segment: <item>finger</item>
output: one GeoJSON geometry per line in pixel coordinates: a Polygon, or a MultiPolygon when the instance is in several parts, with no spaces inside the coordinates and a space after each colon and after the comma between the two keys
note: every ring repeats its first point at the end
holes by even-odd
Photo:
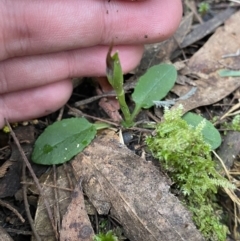
{"type": "MultiPolygon", "coordinates": [[[[21,57],[10,59],[0,62],[0,93],[5,93],[40,86],[58,81],[64,79],[69,79],[74,77],[87,76],[100,76],[105,75],[106,67],[106,63],[105,61],[108,49],[108,46],[97,46],[99,47],[94,47],[82,49],[44,55],[21,57]]],[[[119,53],[124,72],[128,72],[137,66],[141,58],[143,50],[143,46],[121,46],[113,48],[113,52],[117,49],[119,53]]]]}
{"type": "Polygon", "coordinates": [[[25,0],[18,1],[11,0],[0,2],[0,27],[1,31],[0,36],[0,44],[4,45],[4,48],[0,50],[0,59],[5,59],[10,57],[34,54],[46,53],[104,44],[109,45],[113,39],[115,44],[140,44],[161,41],[169,37],[177,27],[181,17],[181,0],[158,0],[134,1],[74,0],[44,0],[40,1],[34,0],[31,1],[25,0]]]}
{"type": "Polygon", "coordinates": [[[10,122],[14,122],[32,119],[40,116],[44,116],[50,113],[55,111],[65,104],[69,98],[72,92],[72,85],[71,80],[66,80],[59,82],[47,85],[47,86],[6,94],[0,96],[0,128],[4,127],[4,117],[10,122]]]}

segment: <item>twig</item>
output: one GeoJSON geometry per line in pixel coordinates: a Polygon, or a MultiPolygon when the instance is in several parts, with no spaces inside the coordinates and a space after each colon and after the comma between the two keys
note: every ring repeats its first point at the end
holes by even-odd
{"type": "MultiPolygon", "coordinates": [[[[233,231],[235,238],[237,234],[237,231],[239,219],[237,216],[237,207],[239,207],[240,203],[240,201],[238,197],[235,193],[234,190],[232,190],[228,188],[222,188],[232,201],[234,206],[234,219],[233,226],[234,224],[233,231]]],[[[212,151],[213,153],[220,162],[225,172],[228,179],[232,184],[235,179],[234,178],[230,176],[230,174],[225,165],[222,159],[217,154],[215,151],[212,151]]]]}
{"type": "Polygon", "coordinates": [[[189,3],[189,1],[185,1],[185,3],[193,13],[200,24],[203,24],[203,21],[201,17],[198,13],[198,11],[197,11],[195,2],[190,1],[189,3]]]}
{"type": "Polygon", "coordinates": [[[54,223],[53,217],[48,200],[47,199],[45,196],[41,186],[32,168],[30,163],[27,158],[23,150],[22,149],[20,144],[8,121],[5,119],[6,124],[8,127],[10,131],[11,136],[12,136],[14,141],[17,146],[22,158],[23,158],[24,161],[29,170],[36,185],[38,189],[40,194],[43,198],[44,202],[49,218],[50,219],[53,230],[54,230],[56,239],[58,240],[58,234],[55,226],[54,223]]]}
{"type": "Polygon", "coordinates": [[[147,116],[149,117],[157,123],[161,122],[161,120],[157,117],[153,115],[150,111],[147,111],[147,116]]]}
{"type": "MultiPolygon", "coordinates": [[[[236,194],[235,195],[234,190],[227,188],[223,188],[226,193],[232,201],[238,205],[240,205],[240,201],[236,194]]],[[[223,161],[218,155],[215,151],[212,151],[213,153],[220,162],[225,172],[228,179],[232,184],[234,179],[234,178],[230,176],[230,175],[223,161]]]]}
{"type": "MultiPolygon", "coordinates": [[[[54,204],[54,206],[55,216],[54,214],[55,220],[55,225],[58,229],[59,230],[61,229],[60,224],[60,214],[59,201],[58,194],[58,190],[55,186],[54,190],[54,194],[56,206],[56,208],[54,204]]],[[[53,165],[53,182],[56,187],[57,182],[56,167],[56,165],[53,165]]]]}
{"type": "Polygon", "coordinates": [[[98,215],[96,211],[94,216],[95,216],[96,230],[97,235],[99,232],[99,224],[98,215]]]}
{"type": "Polygon", "coordinates": [[[236,104],[231,108],[229,109],[231,110],[227,111],[228,112],[224,114],[220,119],[221,120],[222,120],[228,116],[230,116],[233,112],[234,111],[238,109],[239,107],[240,109],[240,102],[236,104]]]}
{"type": "Polygon", "coordinates": [[[90,118],[94,120],[101,121],[114,126],[118,127],[120,125],[113,122],[105,120],[101,118],[95,117],[84,113],[79,110],[68,105],[66,105],[70,110],[71,111],[70,113],[77,116],[82,116],[90,118]]]}
{"type": "MultiPolygon", "coordinates": [[[[34,222],[31,215],[28,201],[27,196],[27,185],[23,185],[22,190],[23,194],[23,198],[24,202],[25,210],[29,223],[31,227],[31,229],[37,241],[41,241],[41,239],[36,230],[34,224],[34,222]]],[[[22,172],[22,180],[25,181],[26,181],[26,165],[23,161],[22,172]]]]}
{"type": "Polygon", "coordinates": [[[238,225],[237,218],[238,220],[237,215],[237,210],[236,203],[234,203],[234,229],[233,227],[234,233],[234,237],[237,238],[238,237],[237,233],[238,235],[237,227],[238,229],[238,225]]]}
{"type": "MultiPolygon", "coordinates": [[[[73,187],[72,189],[70,188],[65,188],[57,186],[56,186],[49,184],[43,184],[43,186],[55,188],[65,191],[69,191],[70,192],[74,191],[73,187]]],[[[21,184],[32,185],[34,184],[31,182],[23,182],[25,181],[21,182],[21,184]]]]}
{"type": "Polygon", "coordinates": [[[223,58],[236,57],[240,55],[240,49],[238,49],[235,53],[225,54],[227,55],[222,55],[222,59],[223,58]]]}
{"type": "Polygon", "coordinates": [[[181,46],[179,42],[175,36],[174,34],[173,37],[172,37],[175,42],[176,43],[179,50],[180,50],[183,57],[184,61],[187,61],[187,58],[185,52],[181,46]]]}
{"type": "Polygon", "coordinates": [[[154,131],[152,130],[147,129],[136,127],[132,127],[128,129],[138,131],[140,132],[151,133],[154,131]]]}
{"type": "MultiPolygon", "coordinates": [[[[76,107],[90,103],[104,97],[112,97],[116,96],[116,92],[113,90],[96,96],[95,96],[79,101],[75,102],[74,105],[76,107]]],[[[128,93],[128,90],[133,89],[135,87],[137,80],[136,81],[135,77],[130,77],[132,78],[129,78],[127,83],[124,84],[123,88],[125,91],[125,93],[128,93]]]]}
{"type": "Polygon", "coordinates": [[[5,228],[5,230],[9,233],[14,233],[24,235],[32,235],[32,232],[31,231],[27,231],[21,230],[10,228],[5,228]]]}
{"type": "Polygon", "coordinates": [[[7,208],[13,212],[20,220],[23,224],[25,221],[25,220],[19,212],[13,207],[9,204],[1,200],[0,201],[0,205],[7,208]]]}
{"type": "MultiPolygon", "coordinates": [[[[61,229],[60,220],[60,210],[59,206],[58,189],[56,188],[57,184],[57,178],[56,171],[57,173],[56,166],[54,163],[53,168],[53,183],[55,187],[54,188],[54,196],[56,205],[54,205],[54,216],[55,228],[56,226],[57,230],[59,230],[61,229]]],[[[64,106],[60,109],[59,114],[57,120],[58,121],[60,121],[62,118],[65,106],[64,106]]]]}
{"type": "Polygon", "coordinates": [[[64,110],[64,106],[59,110],[59,114],[57,118],[57,121],[60,121],[62,118],[64,110]]]}
{"type": "Polygon", "coordinates": [[[222,62],[218,60],[217,62],[227,69],[232,70],[240,70],[238,69],[240,68],[231,66],[224,64],[226,63],[222,63],[222,62]]]}
{"type": "Polygon", "coordinates": [[[79,101],[75,102],[74,105],[76,107],[77,107],[88,104],[101,98],[106,97],[112,97],[116,96],[116,93],[109,93],[111,92],[95,96],[79,101]]]}
{"type": "Polygon", "coordinates": [[[220,162],[222,166],[229,181],[231,181],[231,178],[227,169],[223,161],[218,154],[214,151],[212,151],[213,153],[219,161],[220,162]]]}
{"type": "Polygon", "coordinates": [[[67,164],[65,163],[63,163],[63,166],[66,177],[67,177],[70,188],[70,190],[72,190],[73,192],[74,188],[74,187],[72,179],[69,174],[68,169],[67,171],[68,167],[67,169],[67,164]]]}

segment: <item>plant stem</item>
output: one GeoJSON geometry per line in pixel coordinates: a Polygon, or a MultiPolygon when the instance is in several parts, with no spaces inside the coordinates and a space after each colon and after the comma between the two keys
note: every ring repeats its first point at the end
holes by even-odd
{"type": "Polygon", "coordinates": [[[136,116],[137,116],[141,109],[141,107],[140,107],[137,105],[136,105],[132,114],[131,115],[131,122],[133,123],[136,116]]]}
{"type": "Polygon", "coordinates": [[[126,103],[124,90],[122,90],[121,93],[117,93],[117,97],[120,105],[121,110],[124,116],[124,120],[122,124],[126,127],[129,127],[133,125],[133,123],[131,115],[128,107],[126,103]]]}

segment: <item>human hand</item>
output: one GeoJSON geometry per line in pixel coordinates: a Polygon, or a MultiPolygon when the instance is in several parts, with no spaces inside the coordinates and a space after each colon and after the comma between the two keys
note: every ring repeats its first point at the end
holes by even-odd
{"type": "Polygon", "coordinates": [[[128,72],[139,63],[143,50],[143,44],[157,42],[164,40],[174,33],[181,19],[181,0],[145,0],[141,1],[91,0],[44,0],[40,1],[34,0],[6,0],[0,2],[0,124],[1,128],[4,124],[4,118],[11,122],[24,120],[46,115],[60,108],[70,97],[72,90],[71,78],[83,76],[105,76],[105,60],[109,45],[113,41],[119,53],[124,73],[128,72]]]}

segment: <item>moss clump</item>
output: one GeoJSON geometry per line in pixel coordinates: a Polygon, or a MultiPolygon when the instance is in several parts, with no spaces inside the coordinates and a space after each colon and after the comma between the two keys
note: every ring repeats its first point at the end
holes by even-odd
{"type": "Polygon", "coordinates": [[[240,131],[240,115],[237,115],[233,118],[232,123],[232,129],[235,131],[240,131]]]}
{"type": "Polygon", "coordinates": [[[204,126],[204,122],[202,122],[195,128],[188,125],[186,121],[181,118],[183,109],[179,108],[174,110],[165,109],[164,121],[158,124],[156,128],[155,135],[146,139],[146,142],[154,157],[159,159],[170,176],[185,197],[185,201],[184,202],[193,215],[193,219],[196,225],[207,240],[221,241],[225,241],[228,228],[220,222],[221,216],[218,214],[221,209],[216,201],[216,194],[219,186],[222,187],[232,187],[232,185],[223,177],[219,174],[215,168],[215,164],[211,157],[211,147],[203,140],[202,130],[204,126]]]}
{"type": "Polygon", "coordinates": [[[101,233],[96,235],[95,234],[94,241],[118,241],[117,235],[116,237],[112,230],[111,230],[106,233],[107,234],[101,233]]]}
{"type": "Polygon", "coordinates": [[[221,128],[224,129],[224,135],[228,134],[227,133],[227,131],[236,131],[240,132],[240,114],[236,115],[235,115],[230,123],[224,122],[223,124],[222,122],[221,128]]]}

